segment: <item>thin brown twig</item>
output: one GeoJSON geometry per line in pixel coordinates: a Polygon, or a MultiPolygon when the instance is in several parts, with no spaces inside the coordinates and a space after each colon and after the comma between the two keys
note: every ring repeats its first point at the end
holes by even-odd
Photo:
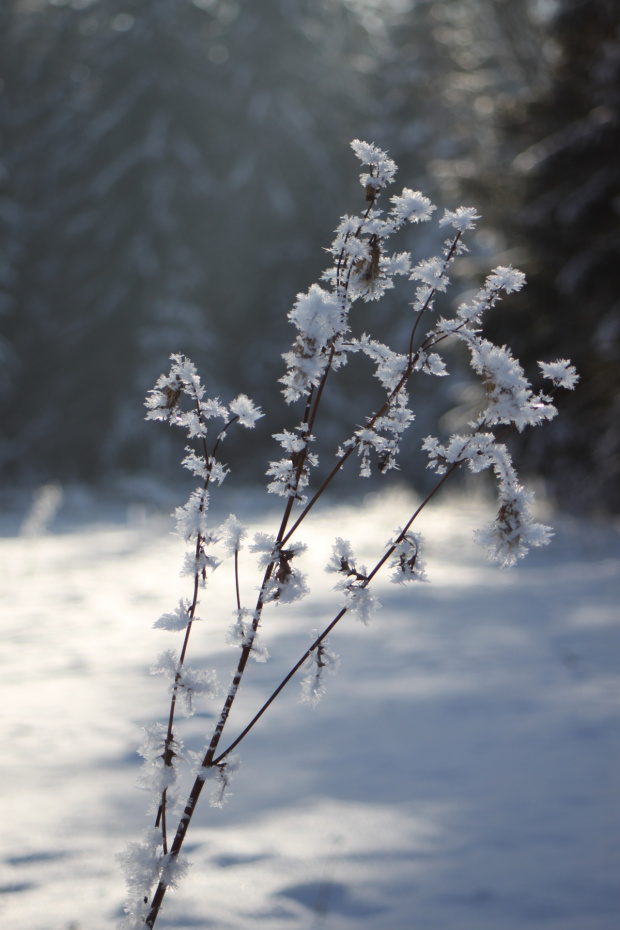
{"type": "MultiPolygon", "coordinates": [[[[207,768],[213,765],[213,758],[227,721],[252,648],[253,638],[248,643],[243,645],[240,659],[217,724],[208,750],[203,761],[203,767],[207,768]]],[[[303,422],[308,424],[308,436],[311,432],[317,415],[325,384],[334,359],[336,336],[332,338],[329,358],[317,389],[311,386],[307,398],[303,422]]],[[[300,453],[296,469],[294,493],[289,495],[277,536],[277,546],[281,548],[288,523],[307,456],[308,442],[300,453]]],[[[253,635],[256,635],[264,604],[264,593],[273,573],[276,563],[273,559],[267,567],[265,572],[252,622],[253,635]]],[[[164,883],[160,882],[155,893],[146,923],[151,928],[154,924],[166,891],[164,883]]],[[[171,850],[171,855],[177,855],[180,849],[191,817],[191,812],[188,819],[182,818],[171,850]]],[[[172,697],[166,748],[167,753],[172,741],[172,725],[176,700],[176,687],[172,697]]],[[[156,826],[162,818],[162,829],[165,823],[165,814],[166,792],[164,791],[156,826]]],[[[358,238],[376,198],[372,199],[367,209],[363,220],[355,234],[358,238]]],[[[344,289],[344,300],[348,291],[350,280],[350,269],[344,289]]],[[[208,456],[206,441],[203,436],[205,460],[208,464],[208,456]]],[[[237,603],[240,610],[240,599],[237,577],[237,603]]],[[[196,802],[202,788],[202,781],[199,789],[196,785],[196,802]]],[[[186,647],[193,613],[186,634],[185,647],[186,647]]],[[[195,583],[195,602],[199,584],[195,583]]],[[[220,440],[221,433],[214,451],[214,455],[220,440]]],[[[192,814],[195,804],[195,800],[191,807],[192,814]]],[[[290,532],[286,538],[290,538],[290,532]]]]}
{"type": "MultiPolygon", "coordinates": [[[[240,743],[251,730],[310,655],[329,634],[349,610],[345,606],[336,616],[280,683],[252,720],[227,749],[216,758],[211,746],[201,766],[206,769],[221,765],[224,760],[240,743]]],[[[179,854],[205,781],[204,777],[198,776],[194,782],[182,817],[179,824],[170,852],[171,857],[179,854]]],[[[417,517],[461,463],[457,462],[441,478],[418,507],[399,535],[398,540],[402,539],[417,517]]],[[[146,923],[147,927],[153,927],[167,890],[167,885],[160,880],[153,897],[146,923]]],[[[368,575],[364,588],[368,585],[395,550],[395,544],[393,544],[368,575]]],[[[215,749],[223,733],[220,732],[215,749]]]]}
{"type": "MultiPolygon", "coordinates": [[[[202,765],[205,771],[221,763],[254,725],[303,663],[347,612],[347,607],[342,610],[289,673],[254,719],[229,748],[215,759],[215,754],[223,733],[252,649],[253,637],[243,646],[235,674],[202,765]]],[[[296,466],[293,492],[289,494],[277,537],[278,552],[293,534],[359,443],[357,438],[343,454],[310,502],[287,533],[287,527],[307,457],[308,441],[300,452],[296,466]]],[[[311,434],[321,401],[325,384],[333,362],[338,334],[331,339],[330,355],[317,388],[311,387],[306,402],[303,423],[307,425],[307,441],[311,434]]],[[[433,288],[412,329],[407,366],[397,385],[379,411],[369,421],[369,428],[387,411],[407,382],[419,357],[419,352],[413,355],[413,343],[417,329],[423,314],[430,304],[435,293],[433,288]]],[[[199,776],[194,783],[170,850],[171,858],[179,854],[205,780],[199,776]]],[[[252,629],[255,636],[261,619],[267,585],[273,574],[277,560],[273,558],[267,565],[252,622],[252,629]]],[[[166,883],[162,880],[157,885],[145,924],[153,928],[167,889],[166,883]]],[[[342,298],[345,302],[350,284],[352,267],[348,267],[346,281],[343,285],[340,278],[343,252],[338,261],[338,287],[345,290],[342,298]]],[[[412,517],[406,528],[410,527],[417,515],[448,478],[446,473],[412,517]]],[[[394,551],[393,545],[375,567],[364,584],[365,587],[394,551]]],[[[358,238],[377,198],[373,198],[354,236],[358,238]]],[[[237,553],[235,553],[235,583],[238,609],[241,609],[239,586],[237,553]]],[[[169,735],[172,744],[172,726],[176,694],[176,689],[172,696],[169,735]]],[[[453,255],[460,237],[460,232],[453,243],[443,267],[448,265],[453,255]]],[[[165,791],[162,801],[162,828],[165,823],[165,791]]],[[[192,611],[184,645],[184,656],[193,616],[192,611]]],[[[205,462],[209,462],[206,442],[203,436],[205,462]]],[[[198,581],[196,577],[193,609],[197,600],[198,581]]],[[[214,452],[221,438],[223,432],[218,438],[214,452]]],[[[164,840],[164,854],[168,845],[164,840]]]]}
{"type": "MultiPolygon", "coordinates": [[[[188,622],[185,633],[172,693],[167,730],[162,757],[165,765],[171,767],[173,763],[174,753],[172,747],[174,739],[173,730],[177,698],[178,684],[181,674],[181,669],[184,664],[193,622],[197,605],[200,580],[200,571],[195,571],[194,576],[193,593],[192,602],[188,611],[188,622]]],[[[205,435],[202,436],[203,454],[206,472],[199,511],[203,513],[205,496],[208,491],[215,454],[225,434],[232,424],[238,419],[238,415],[234,415],[225,425],[218,435],[211,457],[209,454],[205,435]]],[[[166,818],[167,788],[164,788],[155,823],[157,829],[161,823],[163,851],[167,855],[167,823],[166,818]]],[[[198,532],[195,551],[195,558],[197,564],[202,545],[205,541],[204,537],[198,532]]],[[[200,420],[203,417],[198,396],[194,395],[194,403],[200,420]]]]}
{"type": "MultiPolygon", "coordinates": [[[[252,729],[271,704],[305,662],[311,654],[324,640],[349,610],[345,606],[314,641],[277,687],[250,722],[225,751],[220,754],[213,762],[213,765],[219,765],[241,742],[252,729]]],[[[391,545],[366,578],[364,582],[360,587],[367,587],[372,580],[395,551],[397,543],[403,540],[406,533],[424,508],[440,489],[448,478],[462,462],[457,462],[442,477],[416,510],[400,533],[395,543],[391,545]]]]}

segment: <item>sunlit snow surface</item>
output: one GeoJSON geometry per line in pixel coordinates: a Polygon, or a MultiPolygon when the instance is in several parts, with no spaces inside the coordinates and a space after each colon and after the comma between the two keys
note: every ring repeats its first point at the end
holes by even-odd
{"type": "MultiPolygon", "coordinates": [[[[551,516],[557,534],[548,550],[536,550],[516,569],[504,572],[489,564],[471,540],[472,531],[490,516],[484,505],[454,497],[430,511],[418,525],[427,542],[429,584],[397,586],[378,578],[375,590],[384,606],[368,628],[346,617],[330,641],[342,664],[316,709],[298,703],[299,683],[294,680],[242,746],[231,799],[222,810],[209,808],[206,790],[185,844],[193,867],[177,893],[168,895],[158,926],[228,930],[552,930],[615,930],[620,924],[620,540],[613,528],[551,516]]],[[[159,651],[178,646],[178,635],[152,629],[153,622],[190,591],[178,574],[183,552],[165,520],[132,512],[127,523],[95,523],[31,539],[9,535],[0,539],[1,594],[2,820],[0,924],[10,930],[108,930],[121,915],[125,889],[114,856],[149,825],[146,796],[136,788],[142,725],[166,718],[165,683],[147,672],[159,651]]],[[[310,630],[327,624],[339,602],[324,571],[335,535],[351,539],[359,561],[370,567],[416,503],[403,492],[321,514],[302,531],[313,596],[293,608],[270,608],[261,637],[272,657],[265,665],[251,664],[231,720],[232,738],[308,644],[310,630]]],[[[237,652],[225,642],[234,602],[229,564],[217,570],[198,611],[205,621],[192,632],[190,664],[215,669],[225,685],[237,652]]],[[[177,728],[189,748],[202,749],[218,705],[211,703],[177,728]]],[[[257,579],[248,555],[242,559],[246,604],[250,605],[257,579]]],[[[273,519],[259,525],[272,533],[273,519]]]]}

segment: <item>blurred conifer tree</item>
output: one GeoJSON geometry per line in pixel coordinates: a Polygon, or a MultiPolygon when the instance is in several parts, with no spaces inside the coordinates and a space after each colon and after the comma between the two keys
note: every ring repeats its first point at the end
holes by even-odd
{"type": "MultiPolygon", "coordinates": [[[[427,82],[437,119],[451,126],[427,167],[448,201],[476,203],[484,217],[473,253],[460,267],[465,281],[477,279],[491,254],[496,262],[516,264],[527,273],[528,287],[496,313],[490,329],[495,339],[509,343],[534,377],[537,361],[563,356],[572,358],[582,376],[578,390],[561,401],[561,416],[544,431],[530,431],[515,439],[522,447],[522,462],[549,479],[549,487],[566,506],[620,510],[620,264],[618,260],[620,236],[620,5],[614,0],[461,0],[423,0],[414,7],[415,17],[398,38],[400,50],[411,58],[410,78],[398,81],[405,73],[401,65],[393,72],[401,93],[390,121],[405,141],[408,126],[415,125],[416,106],[412,99],[427,82]]],[[[476,402],[465,386],[452,418],[467,419],[476,402]]]]}
{"type": "Polygon", "coordinates": [[[561,402],[561,415],[545,432],[525,434],[519,439],[530,467],[546,476],[559,499],[574,506],[616,512],[620,507],[620,195],[620,6],[612,0],[561,0],[547,23],[543,46],[550,56],[550,83],[525,103],[515,101],[500,119],[507,145],[517,152],[507,176],[487,185],[498,228],[518,231],[522,248],[521,264],[528,272],[528,289],[495,320],[495,336],[509,340],[525,364],[560,356],[571,357],[581,375],[579,389],[561,402]]]}
{"type": "Polygon", "coordinates": [[[300,0],[137,0],[9,1],[2,7],[0,125],[3,177],[0,226],[5,408],[0,446],[2,472],[16,477],[97,478],[119,468],[165,467],[167,442],[140,428],[143,395],[171,351],[191,352],[221,390],[247,390],[267,407],[280,371],[279,353],[291,339],[284,317],[295,293],[316,276],[335,218],[325,206],[355,187],[347,143],[359,130],[360,113],[369,111],[364,72],[354,60],[365,44],[365,31],[341,3],[300,0]]]}

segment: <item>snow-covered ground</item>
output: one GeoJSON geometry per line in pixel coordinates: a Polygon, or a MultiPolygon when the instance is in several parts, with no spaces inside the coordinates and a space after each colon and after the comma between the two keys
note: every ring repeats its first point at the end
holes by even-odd
{"type": "MultiPolygon", "coordinates": [[[[536,551],[508,573],[488,564],[470,537],[487,516],[485,504],[463,497],[446,498],[422,519],[431,584],[396,586],[378,578],[376,588],[383,607],[368,628],[347,617],[330,640],[342,663],[317,708],[299,704],[299,685],[294,680],[240,749],[241,764],[227,807],[213,810],[205,796],[185,844],[193,867],[177,893],[168,896],[158,927],[234,930],[614,930],[620,925],[620,537],[612,527],[550,516],[557,532],[550,548],[536,551]]],[[[178,577],[183,547],[169,535],[169,523],[133,508],[127,521],[79,525],[39,537],[7,535],[0,539],[0,561],[3,628],[0,681],[2,716],[2,826],[0,924],[8,930],[109,930],[122,913],[124,886],[114,857],[128,841],[139,840],[149,822],[146,797],[138,788],[140,727],[166,716],[165,682],[147,673],[159,650],[175,645],[175,635],[151,629],[154,620],[188,594],[187,580],[178,577]]],[[[309,643],[308,632],[327,623],[340,599],[330,590],[335,576],[323,573],[335,535],[348,537],[369,566],[415,502],[402,491],[320,514],[299,534],[309,545],[312,597],[291,609],[273,608],[265,618],[263,640],[272,657],[265,665],[252,663],[231,720],[232,737],[309,643]]],[[[233,606],[231,569],[224,565],[215,573],[190,645],[190,664],[216,669],[225,684],[236,653],[225,641],[233,606]]],[[[202,749],[217,707],[210,703],[179,727],[188,748],[202,749]]],[[[247,571],[250,556],[243,560],[247,603],[257,582],[247,571]]]]}

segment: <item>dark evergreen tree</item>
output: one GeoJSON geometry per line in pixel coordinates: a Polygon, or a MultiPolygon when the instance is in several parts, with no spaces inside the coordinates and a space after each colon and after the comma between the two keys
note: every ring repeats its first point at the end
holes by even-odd
{"type": "Polygon", "coordinates": [[[537,100],[516,110],[506,127],[523,149],[512,164],[519,178],[510,211],[500,212],[500,222],[509,229],[515,222],[521,234],[529,283],[520,301],[497,319],[503,336],[516,332],[516,353],[527,363],[559,356],[571,357],[582,377],[576,393],[562,400],[560,417],[541,435],[524,436],[522,440],[530,466],[546,475],[564,503],[618,513],[620,506],[620,192],[620,6],[611,0],[561,0],[546,37],[555,55],[551,87],[537,100]]]}
{"type": "Polygon", "coordinates": [[[280,352],[291,340],[284,316],[296,292],[315,278],[335,220],[332,203],[357,193],[347,142],[362,131],[360,113],[373,110],[365,90],[366,76],[353,60],[364,48],[366,32],[342,4],[304,0],[241,0],[106,0],[68,5],[55,0],[55,4],[5,4],[0,112],[5,174],[0,240],[3,261],[5,370],[8,374],[1,439],[3,472],[15,477],[96,478],[116,469],[164,464],[167,442],[140,429],[143,395],[171,351],[188,352],[223,390],[246,390],[267,408],[276,391],[280,352]]]}
{"type": "MultiPolygon", "coordinates": [[[[527,273],[528,287],[495,315],[493,337],[511,344],[533,378],[537,361],[562,356],[572,357],[582,377],[578,391],[562,400],[562,414],[549,429],[515,437],[532,472],[544,474],[564,505],[617,511],[620,506],[620,314],[618,273],[620,174],[618,157],[620,76],[620,8],[615,0],[560,0],[555,6],[530,0],[424,0],[414,6],[408,26],[395,36],[402,57],[393,61],[391,122],[398,140],[393,147],[397,157],[419,115],[415,101],[428,87],[427,101],[435,110],[423,122],[439,141],[438,120],[451,128],[435,146],[428,167],[446,201],[475,203],[484,216],[473,254],[459,266],[465,280],[478,278],[491,255],[497,263],[516,264],[527,273]]],[[[466,417],[476,399],[465,389],[453,417],[466,417]]]]}
{"type": "Polygon", "coordinates": [[[99,355],[89,353],[89,340],[110,338],[108,332],[90,315],[98,312],[84,292],[88,251],[79,249],[86,237],[76,237],[75,223],[79,218],[79,184],[74,183],[75,152],[78,147],[84,119],[89,115],[93,88],[86,83],[89,72],[78,53],[81,17],[74,9],[14,3],[7,14],[5,40],[10,54],[2,59],[4,90],[0,120],[5,144],[6,194],[18,221],[3,229],[2,252],[15,255],[9,291],[10,309],[3,328],[14,361],[7,390],[7,406],[2,425],[2,456],[5,472],[20,477],[60,477],[70,455],[76,463],[84,455],[87,469],[97,454],[91,443],[99,427],[100,442],[108,422],[99,355]]]}

